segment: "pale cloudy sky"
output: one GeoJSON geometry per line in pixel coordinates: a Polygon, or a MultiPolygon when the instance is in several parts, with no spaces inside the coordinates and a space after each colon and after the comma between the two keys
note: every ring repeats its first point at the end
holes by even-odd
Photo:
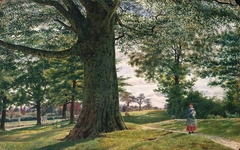
{"type": "MultiPolygon", "coordinates": [[[[120,70],[118,73],[118,76],[124,75],[122,76],[127,77],[132,77],[127,82],[133,86],[128,86],[126,87],[127,91],[131,93],[135,96],[137,96],[141,93],[145,93],[144,94],[146,98],[150,98],[153,106],[156,106],[160,108],[163,108],[164,104],[166,103],[165,98],[161,93],[154,92],[153,90],[157,88],[157,84],[155,83],[147,83],[143,78],[139,78],[135,77],[134,68],[127,64],[128,58],[121,53],[119,52],[117,52],[116,57],[122,59],[122,61],[116,66],[121,69],[120,70]]],[[[208,87],[207,84],[207,79],[199,79],[196,83],[194,87],[194,90],[197,90],[204,93],[207,96],[215,96],[222,97],[223,95],[223,90],[219,87],[208,87]]]]}

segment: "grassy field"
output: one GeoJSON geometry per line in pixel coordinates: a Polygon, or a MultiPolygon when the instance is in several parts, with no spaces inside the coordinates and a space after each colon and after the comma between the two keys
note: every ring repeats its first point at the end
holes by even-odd
{"type": "MultiPolygon", "coordinates": [[[[124,116],[124,118],[129,128],[129,130],[103,134],[98,138],[74,141],[69,142],[61,141],[68,133],[72,129],[73,125],[69,125],[67,120],[53,125],[49,125],[29,127],[7,131],[0,132],[0,150],[72,150],[180,150],[187,150],[191,149],[198,150],[206,149],[217,150],[227,150],[230,149],[200,136],[189,135],[184,133],[173,132],[169,132],[169,130],[180,130],[184,131],[185,127],[185,121],[181,120],[169,120],[164,111],[144,111],[140,112],[130,112],[130,117],[124,116]]],[[[221,120],[199,120],[199,127],[198,132],[206,133],[239,140],[238,134],[239,135],[240,119],[223,119],[221,120]],[[213,130],[212,127],[219,127],[213,130]]]]}

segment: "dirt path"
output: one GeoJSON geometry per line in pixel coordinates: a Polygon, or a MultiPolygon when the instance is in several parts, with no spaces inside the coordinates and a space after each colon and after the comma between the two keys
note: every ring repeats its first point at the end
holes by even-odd
{"type": "MultiPolygon", "coordinates": [[[[198,133],[193,133],[195,134],[191,134],[195,136],[200,136],[205,138],[210,139],[215,142],[217,143],[233,149],[234,150],[240,150],[240,143],[238,143],[238,142],[223,138],[216,136],[209,135],[198,133]]],[[[145,129],[150,129],[165,130],[162,128],[156,128],[144,126],[142,126],[144,130],[145,129]]],[[[178,130],[167,130],[170,132],[180,133],[184,133],[188,134],[189,133],[178,130]]]]}

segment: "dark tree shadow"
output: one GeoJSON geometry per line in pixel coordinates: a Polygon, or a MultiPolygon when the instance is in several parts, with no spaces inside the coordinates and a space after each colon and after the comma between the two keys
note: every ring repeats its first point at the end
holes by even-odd
{"type": "Polygon", "coordinates": [[[58,150],[66,148],[73,146],[77,144],[88,142],[89,141],[94,139],[86,139],[88,140],[84,140],[68,141],[62,141],[57,143],[51,144],[53,145],[49,145],[39,148],[33,150],[58,150]]]}

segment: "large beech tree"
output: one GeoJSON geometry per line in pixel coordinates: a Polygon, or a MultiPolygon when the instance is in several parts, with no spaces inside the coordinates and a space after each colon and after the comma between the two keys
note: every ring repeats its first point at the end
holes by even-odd
{"type": "Polygon", "coordinates": [[[33,2],[47,6],[58,11],[65,20],[56,19],[57,21],[65,27],[71,29],[71,30],[77,38],[76,42],[70,47],[56,51],[49,51],[46,47],[46,49],[35,48],[28,46],[21,45],[8,39],[9,43],[0,39],[0,45],[8,49],[21,51],[32,55],[53,58],[64,58],[70,56],[77,56],[81,58],[84,66],[83,107],[81,114],[75,126],[65,138],[65,140],[72,140],[95,137],[101,133],[127,129],[127,128],[119,111],[118,85],[115,62],[115,40],[114,27],[119,20],[116,10],[119,5],[119,0],[82,0],[78,1],[72,0],[63,0],[59,1],[47,0],[34,0],[30,1],[33,2]]]}

